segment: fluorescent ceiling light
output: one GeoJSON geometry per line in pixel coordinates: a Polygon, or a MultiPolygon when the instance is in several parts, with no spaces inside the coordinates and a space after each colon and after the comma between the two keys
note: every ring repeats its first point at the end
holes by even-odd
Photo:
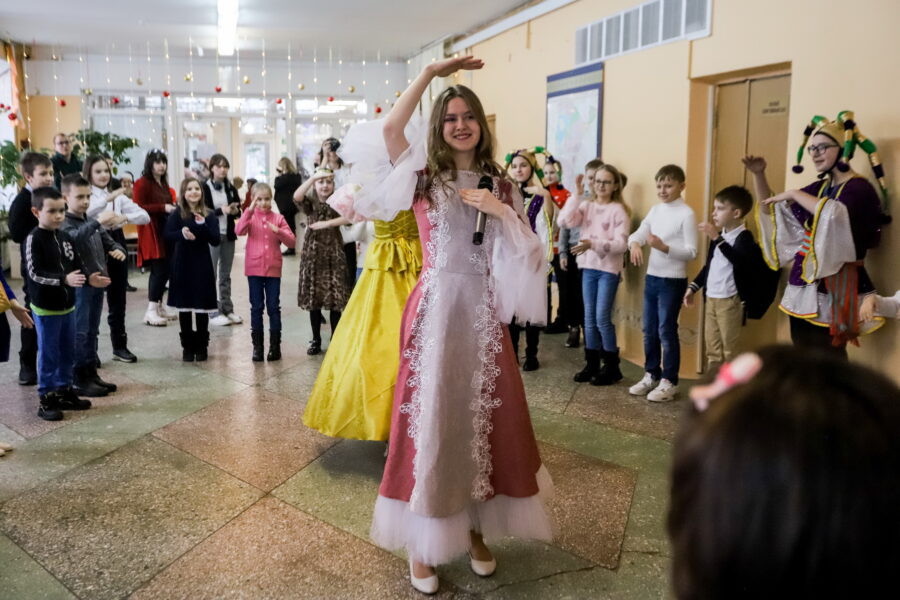
{"type": "Polygon", "coordinates": [[[239,0],[218,0],[218,53],[222,56],[230,56],[234,54],[237,34],[237,27],[239,7],[239,0]]]}

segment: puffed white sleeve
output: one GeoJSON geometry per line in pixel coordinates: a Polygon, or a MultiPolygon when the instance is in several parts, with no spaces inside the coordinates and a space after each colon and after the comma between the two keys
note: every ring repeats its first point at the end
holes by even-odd
{"type": "Polygon", "coordinates": [[[519,323],[529,322],[534,325],[544,325],[547,318],[546,290],[547,282],[547,266],[544,246],[528,224],[522,211],[522,198],[517,188],[512,186],[512,205],[506,205],[503,217],[494,221],[493,226],[499,227],[491,258],[491,272],[494,288],[495,304],[500,322],[509,323],[515,315],[519,323]]]}
{"type": "Polygon", "coordinates": [[[351,165],[349,182],[336,191],[334,202],[328,202],[338,213],[355,222],[366,219],[391,220],[402,210],[411,209],[418,179],[417,172],[425,168],[427,127],[421,117],[414,117],[404,130],[410,147],[392,165],[383,135],[384,119],[359,123],[351,127],[343,140],[339,154],[344,161],[351,165]]]}
{"type": "Polygon", "coordinates": [[[807,253],[803,261],[801,277],[808,283],[836,274],[846,263],[856,261],[856,252],[847,208],[841,201],[824,198],[818,203],[811,230],[806,241],[807,253]]]}

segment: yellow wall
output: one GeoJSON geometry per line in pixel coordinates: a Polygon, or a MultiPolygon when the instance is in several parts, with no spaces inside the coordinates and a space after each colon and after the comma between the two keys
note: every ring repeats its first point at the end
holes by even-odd
{"type": "Polygon", "coordinates": [[[43,148],[53,150],[53,137],[60,132],[71,134],[76,132],[82,127],[81,114],[81,96],[60,96],[66,103],[65,107],[59,106],[53,96],[30,96],[29,101],[31,113],[31,132],[30,139],[32,143],[32,147],[39,150],[43,148]],[[57,124],[57,115],[59,120],[57,124]]]}
{"type": "MultiPolygon", "coordinates": [[[[623,170],[629,177],[626,199],[641,217],[655,201],[652,175],[660,165],[670,162],[686,165],[688,183],[687,199],[699,216],[704,215],[709,84],[751,70],[757,72],[788,68],[791,74],[790,137],[787,160],[795,154],[804,125],[814,113],[834,117],[841,109],[854,109],[862,132],[877,142],[893,193],[900,173],[900,113],[895,102],[900,95],[900,79],[890,75],[888,63],[900,54],[900,40],[895,30],[900,18],[900,5],[890,0],[869,0],[855,4],[846,18],[848,3],[834,0],[754,1],[713,0],[712,36],[692,42],[681,41],[611,59],[605,63],[602,158],[623,170]]],[[[467,77],[490,114],[496,114],[499,155],[511,149],[545,142],[546,76],[574,68],[574,34],[578,27],[639,3],[635,0],[581,0],[474,46],[469,52],[486,61],[486,68],[467,77]]],[[[618,301],[618,315],[624,355],[633,360],[643,360],[639,332],[641,273],[629,267],[618,301]]],[[[889,323],[882,331],[862,340],[862,349],[850,349],[853,358],[887,371],[900,382],[900,323],[889,323]]],[[[900,269],[892,268],[900,254],[900,222],[886,228],[880,248],[870,254],[867,264],[879,289],[890,294],[900,288],[900,269]]],[[[696,323],[697,309],[682,313],[683,375],[690,376],[697,371],[696,323]]],[[[809,161],[805,175],[788,174],[786,185],[794,188],[811,181],[809,161]]],[[[865,176],[872,176],[863,152],[858,154],[853,167],[865,176]]],[[[688,268],[692,274],[699,268],[696,263],[688,268]]]]}

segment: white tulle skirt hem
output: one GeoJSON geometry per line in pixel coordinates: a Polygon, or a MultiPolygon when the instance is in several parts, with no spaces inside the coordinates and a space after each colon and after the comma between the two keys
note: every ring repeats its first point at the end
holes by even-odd
{"type": "Polygon", "coordinates": [[[411,512],[408,502],[392,499],[379,495],[376,501],[370,536],[377,545],[389,551],[405,549],[410,559],[432,566],[446,563],[467,552],[470,547],[470,530],[478,532],[488,541],[509,537],[550,541],[553,537],[553,525],[545,505],[553,496],[553,483],[545,467],[541,466],[536,475],[539,491],[535,496],[520,498],[498,495],[484,502],[473,501],[466,509],[447,517],[428,517],[411,512]]]}

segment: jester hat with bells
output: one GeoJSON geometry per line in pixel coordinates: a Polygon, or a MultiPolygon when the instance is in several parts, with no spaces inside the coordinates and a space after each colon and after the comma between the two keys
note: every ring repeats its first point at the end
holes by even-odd
{"type": "MultiPolygon", "coordinates": [[[[805,129],[803,135],[803,140],[797,154],[797,163],[792,169],[794,173],[802,173],[804,169],[801,163],[803,158],[804,151],[810,138],[818,133],[830,138],[842,147],[842,152],[835,166],[840,172],[846,172],[850,170],[850,161],[853,157],[857,146],[867,153],[874,174],[878,182],[883,197],[883,208],[887,213],[888,192],[883,167],[879,158],[876,145],[870,140],[861,134],[855,120],[853,112],[845,110],[839,113],[835,121],[831,121],[823,116],[815,115],[805,129]]],[[[820,178],[825,177],[827,172],[819,175],[820,178]]]]}
{"type": "Polygon", "coordinates": [[[516,157],[523,157],[531,166],[533,171],[532,175],[537,176],[540,182],[543,182],[544,177],[544,173],[537,160],[537,154],[544,154],[546,158],[545,148],[539,146],[529,149],[520,149],[506,155],[505,160],[505,170],[509,170],[512,160],[516,157]]]}

